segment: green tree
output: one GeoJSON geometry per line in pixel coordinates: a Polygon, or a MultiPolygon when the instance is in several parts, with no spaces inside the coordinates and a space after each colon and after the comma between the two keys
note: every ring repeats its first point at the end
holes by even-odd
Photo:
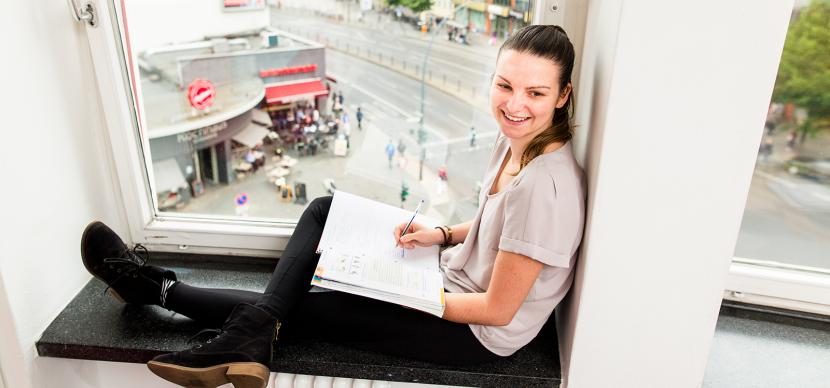
{"type": "Polygon", "coordinates": [[[434,0],[401,0],[401,4],[411,9],[415,13],[419,13],[431,9],[434,3],[434,0]]]}
{"type": "Polygon", "coordinates": [[[773,96],[775,102],[792,103],[808,110],[809,122],[800,125],[798,129],[802,134],[813,133],[830,128],[830,0],[814,0],[810,5],[802,9],[789,29],[783,51],[773,96]]]}
{"type": "Polygon", "coordinates": [[[431,9],[434,3],[434,0],[386,0],[386,4],[390,7],[395,7],[399,5],[406,7],[412,10],[415,14],[431,9]]]}

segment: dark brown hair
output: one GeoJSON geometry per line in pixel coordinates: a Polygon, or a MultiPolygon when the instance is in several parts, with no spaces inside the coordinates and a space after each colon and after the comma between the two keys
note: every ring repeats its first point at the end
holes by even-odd
{"type": "MultiPolygon", "coordinates": [[[[563,28],[553,25],[531,25],[518,30],[505,41],[499,50],[499,56],[503,51],[512,50],[521,53],[526,53],[550,60],[559,66],[560,72],[558,89],[560,94],[556,96],[557,101],[564,89],[571,81],[571,76],[574,64],[575,54],[573,46],[563,28]]],[[[571,124],[573,89],[562,108],[555,108],[551,125],[532,139],[528,144],[523,153],[520,164],[520,170],[536,157],[542,154],[545,148],[550,144],[557,142],[564,143],[572,139],[573,133],[571,124]]]]}

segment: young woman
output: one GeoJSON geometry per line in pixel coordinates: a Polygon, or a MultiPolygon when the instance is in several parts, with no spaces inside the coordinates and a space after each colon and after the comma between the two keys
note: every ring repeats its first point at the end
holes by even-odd
{"type": "Polygon", "coordinates": [[[443,364],[476,364],[511,355],[534,338],[571,285],[573,265],[583,228],[585,194],[583,173],[572,155],[570,116],[574,50],[564,31],[558,26],[529,26],[515,33],[501,46],[490,92],[491,111],[501,130],[484,179],[478,212],[471,222],[431,229],[415,223],[408,234],[400,236],[403,224],[394,229],[392,238],[406,248],[441,244],[452,247],[443,251],[440,262],[446,291],[446,306],[441,318],[400,306],[339,292],[307,292],[319,256],[315,253],[331,203],[331,197],[315,199],[303,213],[264,292],[197,288],[178,281],[173,272],[146,264],[146,254],[129,248],[101,222],[89,224],[82,239],[82,257],[88,270],[107,284],[112,295],[128,303],[156,304],[199,321],[207,327],[221,327],[220,335],[188,350],[162,355],[149,362],[148,367],[162,378],[180,385],[214,387],[231,381],[238,388],[266,387],[273,342],[279,338],[311,339],[351,344],[356,347],[443,364]]]}

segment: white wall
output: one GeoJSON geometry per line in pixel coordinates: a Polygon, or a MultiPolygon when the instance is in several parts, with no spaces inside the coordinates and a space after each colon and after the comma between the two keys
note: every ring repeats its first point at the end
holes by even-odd
{"type": "Polygon", "coordinates": [[[270,25],[270,6],[259,10],[224,12],[221,0],[141,0],[139,1],[126,1],[126,17],[133,49],[135,53],[167,44],[198,40],[207,35],[217,35],[264,27],[270,25]]]}
{"type": "Polygon", "coordinates": [[[87,42],[82,27],[70,19],[66,0],[45,0],[38,2],[11,2],[4,4],[1,27],[6,40],[3,67],[0,77],[4,149],[0,156],[4,172],[0,201],[3,205],[0,239],[0,365],[9,388],[33,388],[36,375],[48,373],[39,369],[34,344],[45,328],[89,278],[79,259],[79,241],[83,226],[92,219],[101,219],[120,230],[125,230],[115,199],[102,129],[102,120],[87,42]]]}
{"type": "Polygon", "coordinates": [[[655,1],[599,1],[591,2],[580,86],[583,106],[576,117],[588,121],[590,136],[585,165],[591,179],[588,225],[570,303],[564,311],[563,340],[568,357],[563,360],[569,387],[700,387],[717,318],[721,297],[738,230],[793,1],[764,0],[704,1],[695,3],[655,1]],[[591,101],[586,111],[586,91],[591,101]]]}

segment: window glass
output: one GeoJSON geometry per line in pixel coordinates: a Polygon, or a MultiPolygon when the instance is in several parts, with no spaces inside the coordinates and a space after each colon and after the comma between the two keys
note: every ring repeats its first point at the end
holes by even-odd
{"type": "Polygon", "coordinates": [[[773,95],[768,112],[761,144],[735,253],[736,257],[768,261],[786,265],[801,266],[824,271],[830,270],[830,2],[818,0],[796,1],[786,40],[773,95]]]}
{"type": "Polygon", "coordinates": [[[413,207],[421,199],[426,199],[426,214],[451,222],[472,218],[476,209],[481,177],[498,129],[488,110],[487,94],[499,46],[508,35],[532,20],[531,1],[432,1],[404,1],[392,8],[375,1],[214,1],[186,0],[174,2],[151,0],[120,3],[132,61],[138,69],[139,131],[144,140],[157,214],[174,214],[182,216],[255,217],[296,220],[309,200],[340,189],[399,206],[413,207]]]}

